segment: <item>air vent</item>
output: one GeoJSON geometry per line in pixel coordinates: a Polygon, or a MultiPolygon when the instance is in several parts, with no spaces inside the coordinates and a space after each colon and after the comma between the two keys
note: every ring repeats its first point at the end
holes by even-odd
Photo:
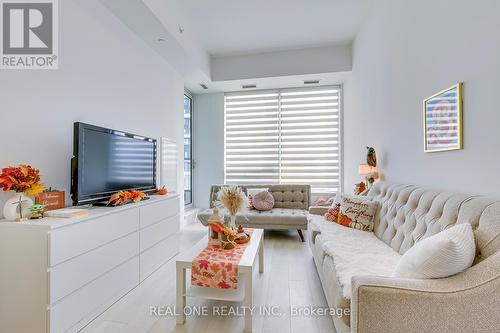
{"type": "Polygon", "coordinates": [[[320,80],[306,80],[302,82],[305,84],[303,85],[319,84],[320,80]]]}
{"type": "Polygon", "coordinates": [[[205,90],[209,89],[208,88],[205,84],[201,83],[200,86],[205,90]]]}
{"type": "Polygon", "coordinates": [[[257,84],[251,84],[247,85],[242,85],[243,90],[244,89],[249,89],[258,87],[255,85],[257,84]]]}

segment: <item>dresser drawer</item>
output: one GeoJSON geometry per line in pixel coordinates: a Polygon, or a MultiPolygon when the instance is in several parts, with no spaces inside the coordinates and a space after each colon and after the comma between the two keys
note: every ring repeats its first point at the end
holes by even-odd
{"type": "Polygon", "coordinates": [[[129,209],[120,212],[107,215],[94,219],[81,222],[70,226],[55,230],[49,233],[51,245],[49,266],[54,266],[64,261],[79,255],[138,230],[139,226],[139,209],[129,209]]]}
{"type": "Polygon", "coordinates": [[[180,213],[180,199],[177,197],[171,199],[158,202],[143,206],[140,209],[140,223],[141,229],[145,227],[166,218],[174,216],[180,213]]]}
{"type": "Polygon", "coordinates": [[[53,267],[49,271],[50,295],[49,304],[52,304],[73,292],[135,256],[139,255],[139,233],[135,232],[84,254],[76,257],[53,267]]]}
{"type": "Polygon", "coordinates": [[[124,263],[72,294],[64,298],[55,304],[49,307],[48,313],[50,332],[56,332],[77,331],[94,319],[95,316],[101,313],[133,288],[139,283],[139,257],[134,258],[124,263]]]}
{"type": "Polygon", "coordinates": [[[177,233],[180,228],[180,217],[181,216],[178,215],[162,220],[145,228],[140,230],[140,250],[141,252],[149,248],[157,243],[173,234],[177,233]]]}
{"type": "Polygon", "coordinates": [[[140,254],[140,280],[142,281],[150,275],[155,271],[163,264],[176,255],[179,251],[179,233],[176,233],[158,243],[149,249],[140,254]]]}

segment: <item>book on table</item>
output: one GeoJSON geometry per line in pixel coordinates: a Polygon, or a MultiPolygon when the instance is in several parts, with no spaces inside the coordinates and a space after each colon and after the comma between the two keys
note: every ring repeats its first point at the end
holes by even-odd
{"type": "Polygon", "coordinates": [[[73,218],[71,217],[81,217],[89,215],[89,210],[87,209],[65,208],[62,209],[52,210],[45,213],[44,215],[48,217],[73,218]]]}

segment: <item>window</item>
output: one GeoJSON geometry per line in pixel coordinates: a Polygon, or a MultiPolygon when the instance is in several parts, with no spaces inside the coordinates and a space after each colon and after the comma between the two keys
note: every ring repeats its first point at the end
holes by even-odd
{"type": "Polygon", "coordinates": [[[341,189],[340,148],[341,131],[340,106],[341,87],[337,86],[306,88],[259,91],[240,93],[229,93],[225,95],[225,183],[230,184],[311,184],[313,193],[335,192],[341,189]]]}
{"type": "Polygon", "coordinates": [[[185,93],[184,96],[184,197],[185,205],[191,205],[193,201],[192,187],[193,169],[192,150],[193,152],[192,139],[192,132],[193,99],[191,95],[185,93]]]}

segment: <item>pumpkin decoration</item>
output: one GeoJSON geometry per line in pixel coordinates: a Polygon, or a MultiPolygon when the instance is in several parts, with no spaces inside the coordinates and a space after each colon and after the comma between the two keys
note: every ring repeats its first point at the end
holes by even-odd
{"type": "Polygon", "coordinates": [[[250,234],[246,233],[242,225],[239,225],[237,229],[237,235],[236,233],[235,243],[240,244],[244,244],[250,241],[250,234]]]}
{"type": "Polygon", "coordinates": [[[349,227],[351,222],[352,222],[352,219],[345,215],[340,212],[338,215],[338,218],[337,223],[347,227],[349,227]]]}
{"type": "Polygon", "coordinates": [[[168,194],[168,190],[164,187],[157,189],[156,192],[158,195],[166,195],[168,194]]]}

